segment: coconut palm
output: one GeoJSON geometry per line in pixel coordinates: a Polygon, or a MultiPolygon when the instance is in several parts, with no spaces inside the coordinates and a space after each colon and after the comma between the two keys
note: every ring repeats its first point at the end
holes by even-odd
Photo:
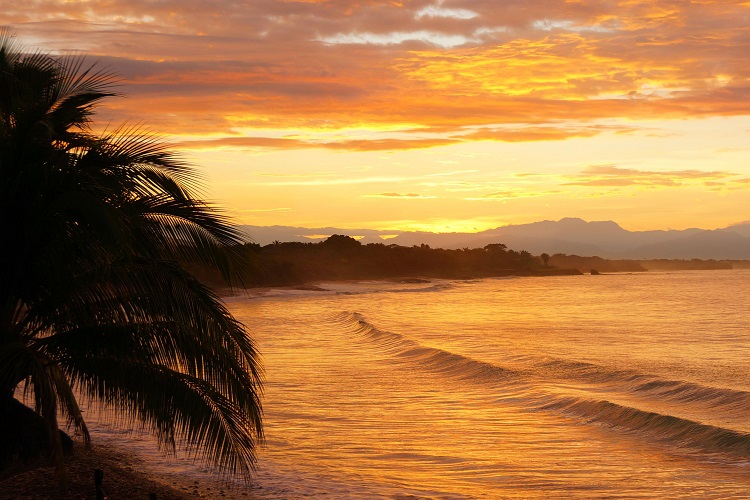
{"type": "Polygon", "coordinates": [[[186,262],[218,269],[227,279],[231,277],[229,252],[242,240],[225,217],[195,197],[199,185],[196,172],[169,152],[161,142],[133,128],[95,136],[90,127],[93,109],[102,99],[116,95],[113,74],[83,64],[83,58],[57,58],[41,53],[24,53],[6,33],[0,36],[0,273],[0,421],[9,422],[15,396],[24,388],[45,425],[59,472],[64,471],[57,415],[62,415],[86,444],[91,440],[77,398],[112,406],[124,416],[125,425],[141,422],[169,449],[183,442],[201,458],[235,474],[252,470],[256,443],[262,440],[261,377],[257,351],[242,325],[228,312],[217,295],[186,272],[186,262]]]}

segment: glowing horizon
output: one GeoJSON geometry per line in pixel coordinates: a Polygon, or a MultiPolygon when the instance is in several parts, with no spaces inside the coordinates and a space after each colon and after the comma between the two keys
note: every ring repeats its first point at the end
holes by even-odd
{"type": "Polygon", "coordinates": [[[505,225],[574,217],[590,220],[612,220],[629,230],[723,227],[750,219],[750,129],[749,2],[704,1],[686,4],[633,0],[610,2],[510,2],[350,0],[226,2],[174,6],[171,2],[48,1],[5,5],[1,21],[26,47],[61,53],[80,50],[122,75],[124,99],[110,99],[95,119],[101,124],[143,123],[170,142],[205,173],[207,194],[243,224],[448,232],[473,232],[505,225]]]}

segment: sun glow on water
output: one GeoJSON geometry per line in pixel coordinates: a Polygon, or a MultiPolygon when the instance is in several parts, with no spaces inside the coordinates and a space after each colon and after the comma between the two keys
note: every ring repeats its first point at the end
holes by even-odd
{"type": "MultiPolygon", "coordinates": [[[[701,497],[707,490],[718,497],[743,496],[750,484],[747,473],[750,397],[746,363],[750,275],[747,270],[419,282],[322,282],[317,290],[269,290],[227,298],[230,310],[247,325],[263,354],[266,373],[265,410],[267,446],[261,453],[253,494],[258,500],[312,496],[340,499],[378,498],[405,495],[445,498],[552,497],[583,498],[614,496],[701,497]]],[[[174,469],[146,442],[133,450],[164,474],[199,474],[183,463],[174,469]]]]}

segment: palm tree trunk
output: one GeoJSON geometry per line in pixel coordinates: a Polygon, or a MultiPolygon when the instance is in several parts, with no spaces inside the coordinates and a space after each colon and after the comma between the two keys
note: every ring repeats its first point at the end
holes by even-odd
{"type": "Polygon", "coordinates": [[[56,474],[61,481],[65,472],[62,468],[63,454],[70,451],[73,445],[72,439],[65,433],[57,428],[57,419],[46,419],[13,397],[13,390],[3,389],[0,393],[0,470],[15,462],[46,462],[51,459],[56,469],[56,474]]]}

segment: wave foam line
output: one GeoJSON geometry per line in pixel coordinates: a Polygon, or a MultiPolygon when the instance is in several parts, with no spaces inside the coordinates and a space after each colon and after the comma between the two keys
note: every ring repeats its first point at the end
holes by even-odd
{"type": "Polygon", "coordinates": [[[477,379],[484,383],[496,383],[505,382],[518,377],[517,372],[488,363],[437,348],[424,346],[399,334],[380,330],[365,320],[361,314],[355,313],[343,313],[336,318],[340,322],[352,327],[354,333],[362,335],[379,346],[385,353],[390,354],[404,361],[417,364],[421,367],[444,376],[456,378],[460,380],[477,379]]]}
{"type": "MultiPolygon", "coordinates": [[[[524,389],[524,398],[532,410],[550,412],[574,417],[590,424],[599,424],[618,429],[622,429],[665,442],[711,451],[720,451],[750,459],[750,434],[726,428],[705,424],[676,416],[660,414],[622,405],[604,400],[593,400],[572,396],[560,396],[542,392],[537,388],[533,388],[525,375],[531,375],[536,379],[539,374],[515,371],[440,349],[424,346],[399,334],[378,329],[357,312],[347,312],[337,316],[336,320],[351,327],[353,332],[364,336],[375,343],[388,354],[436,373],[461,380],[472,379],[481,383],[484,389],[490,384],[502,388],[506,393],[514,389],[524,389]]],[[[635,383],[642,390],[663,390],[668,392],[682,385],[697,385],[670,381],[637,382],[643,375],[627,372],[611,372],[605,379],[615,378],[635,383]]],[[[596,365],[573,362],[571,364],[590,372],[596,365]]],[[[596,375],[597,382],[603,380],[601,376],[596,375]]],[[[731,396],[721,394],[720,398],[731,396]]],[[[714,389],[702,388],[708,391],[714,389]]]]}
{"type": "Polygon", "coordinates": [[[699,448],[710,451],[718,451],[750,458],[750,434],[697,422],[679,417],[651,412],[606,401],[599,401],[570,397],[563,397],[553,402],[540,405],[538,409],[544,411],[552,411],[580,418],[589,423],[598,423],[654,437],[661,441],[699,448]]]}
{"type": "Polygon", "coordinates": [[[699,403],[735,412],[750,412],[750,392],[734,389],[711,387],[692,382],[662,379],[655,376],[628,370],[614,370],[590,363],[555,359],[541,362],[530,361],[534,368],[535,373],[550,378],[564,379],[593,384],[607,384],[622,388],[628,392],[643,393],[649,397],[685,403],[699,403]]]}

